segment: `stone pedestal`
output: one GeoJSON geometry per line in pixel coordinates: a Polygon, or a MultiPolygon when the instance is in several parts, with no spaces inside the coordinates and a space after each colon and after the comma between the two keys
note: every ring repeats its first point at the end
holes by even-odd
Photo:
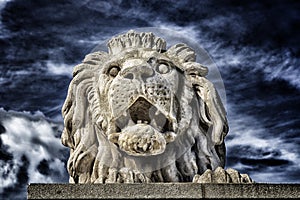
{"type": "Polygon", "coordinates": [[[117,184],[112,184],[32,184],[28,185],[28,199],[187,199],[216,198],[220,199],[241,198],[300,198],[300,184],[268,184],[264,183],[248,184],[209,184],[187,183],[169,183],[129,184],[117,184]]]}

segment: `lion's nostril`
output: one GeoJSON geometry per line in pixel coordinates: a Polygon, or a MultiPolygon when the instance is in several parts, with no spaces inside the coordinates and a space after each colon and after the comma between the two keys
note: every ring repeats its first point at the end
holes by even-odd
{"type": "Polygon", "coordinates": [[[147,66],[143,67],[142,66],[141,72],[141,76],[142,80],[145,80],[150,77],[154,76],[154,70],[151,68],[147,66]]]}
{"type": "Polygon", "coordinates": [[[124,78],[129,79],[131,79],[131,81],[134,77],[132,73],[126,73],[128,74],[124,75],[124,78]]]}

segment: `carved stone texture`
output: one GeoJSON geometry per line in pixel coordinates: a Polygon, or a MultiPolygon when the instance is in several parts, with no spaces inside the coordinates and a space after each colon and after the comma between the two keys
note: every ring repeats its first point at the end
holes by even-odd
{"type": "Polygon", "coordinates": [[[198,183],[251,183],[253,182],[251,178],[246,174],[240,174],[238,171],[231,168],[225,170],[221,167],[218,167],[213,171],[209,169],[207,170],[201,175],[198,174],[194,176],[193,182],[198,183]]]}
{"type": "Polygon", "coordinates": [[[69,86],[68,94],[62,109],[65,127],[61,137],[63,144],[71,149],[67,167],[70,177],[70,183],[105,183],[172,182],[252,182],[251,178],[245,178],[235,171],[230,170],[224,171],[225,161],[225,149],[224,138],[228,132],[228,127],[225,110],[214,86],[206,77],[208,68],[196,62],[196,56],[194,50],[185,44],[177,44],[167,49],[165,41],[150,32],[140,32],[130,31],[125,34],[114,37],[107,44],[108,52],[98,51],[87,55],[81,64],[74,67],[73,78],[69,86]]]}

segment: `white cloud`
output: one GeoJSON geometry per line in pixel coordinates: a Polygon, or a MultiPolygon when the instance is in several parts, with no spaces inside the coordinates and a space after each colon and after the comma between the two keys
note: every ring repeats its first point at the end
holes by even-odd
{"type": "Polygon", "coordinates": [[[0,160],[0,173],[1,177],[6,177],[0,179],[0,193],[2,193],[4,189],[5,188],[13,185],[17,183],[17,179],[16,174],[18,170],[19,172],[19,165],[17,161],[18,160],[13,160],[13,163],[4,162],[3,160],[0,160]]]}
{"type": "Polygon", "coordinates": [[[59,75],[67,75],[71,77],[72,75],[72,73],[74,66],[72,66],[62,63],[55,63],[51,61],[47,61],[46,64],[48,71],[50,74],[59,75]]]}
{"type": "Polygon", "coordinates": [[[60,138],[55,137],[55,130],[53,127],[58,125],[50,122],[41,117],[34,117],[30,116],[26,117],[27,114],[23,114],[19,116],[15,115],[8,116],[2,121],[2,125],[6,128],[6,132],[0,135],[2,142],[7,147],[6,151],[12,154],[13,158],[10,160],[11,166],[7,163],[0,163],[1,167],[0,174],[2,178],[0,184],[4,187],[13,186],[17,180],[17,174],[22,163],[22,158],[24,155],[29,162],[27,173],[28,173],[29,183],[48,183],[55,182],[65,176],[66,170],[60,154],[59,156],[59,151],[65,150],[60,141],[60,138]],[[51,172],[49,172],[50,175],[43,174],[37,170],[41,161],[46,160],[48,164],[48,168],[58,174],[58,177],[51,176],[51,172]]]}

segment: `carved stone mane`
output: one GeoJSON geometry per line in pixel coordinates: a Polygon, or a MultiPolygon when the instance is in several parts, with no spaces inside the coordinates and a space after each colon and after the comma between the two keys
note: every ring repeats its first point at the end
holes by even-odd
{"type": "Polygon", "coordinates": [[[73,78],[69,86],[68,94],[62,109],[65,127],[61,138],[64,145],[70,148],[70,155],[67,168],[70,175],[70,183],[109,183],[118,182],[123,183],[146,182],[252,182],[248,175],[242,175],[232,169],[224,170],[225,162],[225,147],[224,138],[228,132],[226,113],[218,94],[212,83],[206,77],[208,68],[196,62],[195,51],[185,44],[177,44],[167,49],[165,41],[151,33],[130,31],[113,38],[107,44],[108,52],[99,51],[87,55],[81,64],[74,67],[73,78]]]}

